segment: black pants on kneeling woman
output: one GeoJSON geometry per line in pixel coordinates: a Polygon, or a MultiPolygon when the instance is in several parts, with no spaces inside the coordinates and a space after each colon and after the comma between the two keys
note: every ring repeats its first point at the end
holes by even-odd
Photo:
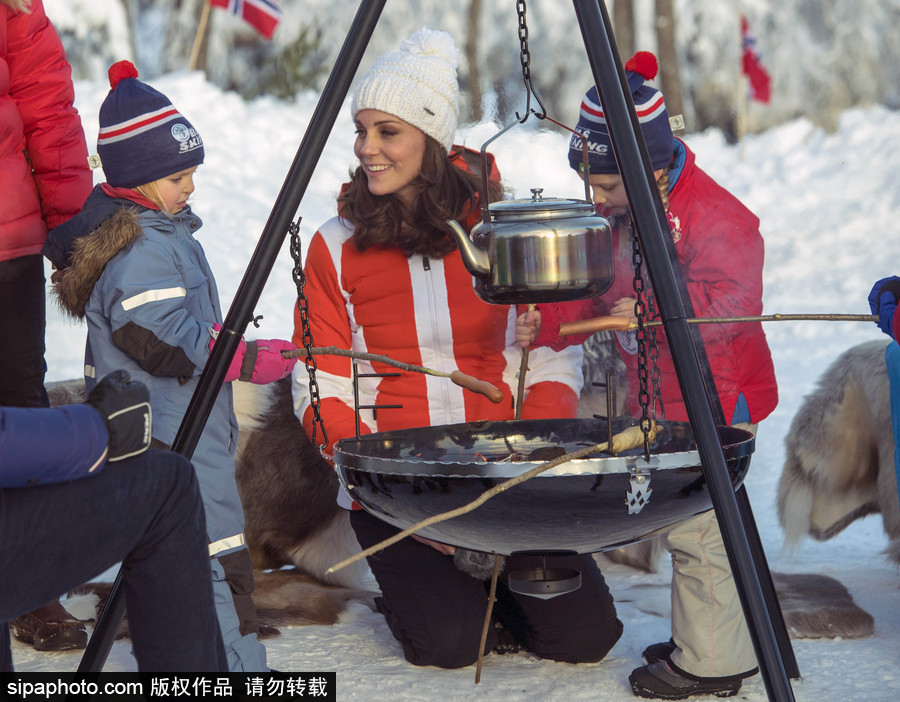
{"type": "MultiPolygon", "coordinates": [[[[466,666],[476,661],[488,600],[490,582],[475,579],[456,568],[452,557],[412,538],[406,538],[366,559],[384,596],[381,608],[392,632],[401,644],[407,661],[416,665],[455,668],[466,666]]],[[[621,636],[623,626],[617,617],[613,599],[598,567],[590,554],[547,557],[546,567],[575,569],[581,572],[582,584],[578,590],[549,599],[542,599],[512,592],[507,585],[507,574],[516,570],[540,567],[544,559],[534,556],[510,556],[498,581],[493,617],[522,647],[540,657],[569,663],[594,662],[601,660],[621,636]]],[[[368,548],[396,534],[398,529],[362,511],[352,511],[351,522],[362,547],[368,548]]],[[[497,628],[491,626],[485,645],[485,654],[499,643],[497,628]]]]}

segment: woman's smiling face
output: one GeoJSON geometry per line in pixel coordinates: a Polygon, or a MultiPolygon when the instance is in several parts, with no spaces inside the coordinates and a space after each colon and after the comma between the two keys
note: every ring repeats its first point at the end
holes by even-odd
{"type": "Polygon", "coordinates": [[[369,191],[375,195],[395,195],[407,206],[411,205],[414,191],[411,183],[420,175],[427,136],[420,129],[390,114],[374,109],[358,111],[355,121],[357,135],[354,146],[354,152],[366,174],[369,191]]]}

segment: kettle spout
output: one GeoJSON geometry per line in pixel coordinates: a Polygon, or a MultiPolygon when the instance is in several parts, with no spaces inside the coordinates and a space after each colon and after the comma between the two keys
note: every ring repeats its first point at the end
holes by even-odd
{"type": "Polygon", "coordinates": [[[445,223],[453,234],[456,239],[465,267],[472,276],[480,278],[486,278],[490,276],[490,272],[491,266],[489,254],[484,250],[475,246],[472,242],[470,238],[458,223],[454,220],[447,220],[445,223]]]}

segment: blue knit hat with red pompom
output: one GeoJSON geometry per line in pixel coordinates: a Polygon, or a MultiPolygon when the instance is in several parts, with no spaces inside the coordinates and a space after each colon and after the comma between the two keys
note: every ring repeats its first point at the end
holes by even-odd
{"type": "Polygon", "coordinates": [[[117,187],[134,188],[198,165],[204,161],[203,141],[190,122],[181,115],[166,96],[138,79],[138,72],[130,61],[119,61],[109,69],[110,91],[100,108],[97,149],[108,184],[117,187]]]}
{"type": "MultiPolygon", "coordinates": [[[[658,75],[658,63],[656,57],[650,52],[641,51],[636,53],[625,65],[626,76],[653,170],[667,168],[673,157],[673,136],[663,96],[660,91],[647,83],[658,75]]],[[[583,98],[578,122],[575,128],[579,135],[572,135],[569,144],[569,161],[572,168],[579,172],[583,171],[583,138],[587,141],[589,166],[591,174],[614,174],[619,172],[613,151],[605,118],[596,87],[591,87],[583,98]]]]}

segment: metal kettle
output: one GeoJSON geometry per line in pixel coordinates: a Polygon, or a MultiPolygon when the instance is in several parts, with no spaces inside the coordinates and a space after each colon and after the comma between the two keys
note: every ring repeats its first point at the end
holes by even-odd
{"type": "Polygon", "coordinates": [[[480,299],[492,304],[523,304],[561,302],[584,299],[606,292],[613,282],[613,275],[609,221],[597,214],[593,205],[586,201],[542,197],[542,189],[535,188],[530,199],[497,201],[485,210],[485,218],[468,235],[455,220],[446,222],[457,241],[465,267],[473,277],[474,290],[480,299]]]}

